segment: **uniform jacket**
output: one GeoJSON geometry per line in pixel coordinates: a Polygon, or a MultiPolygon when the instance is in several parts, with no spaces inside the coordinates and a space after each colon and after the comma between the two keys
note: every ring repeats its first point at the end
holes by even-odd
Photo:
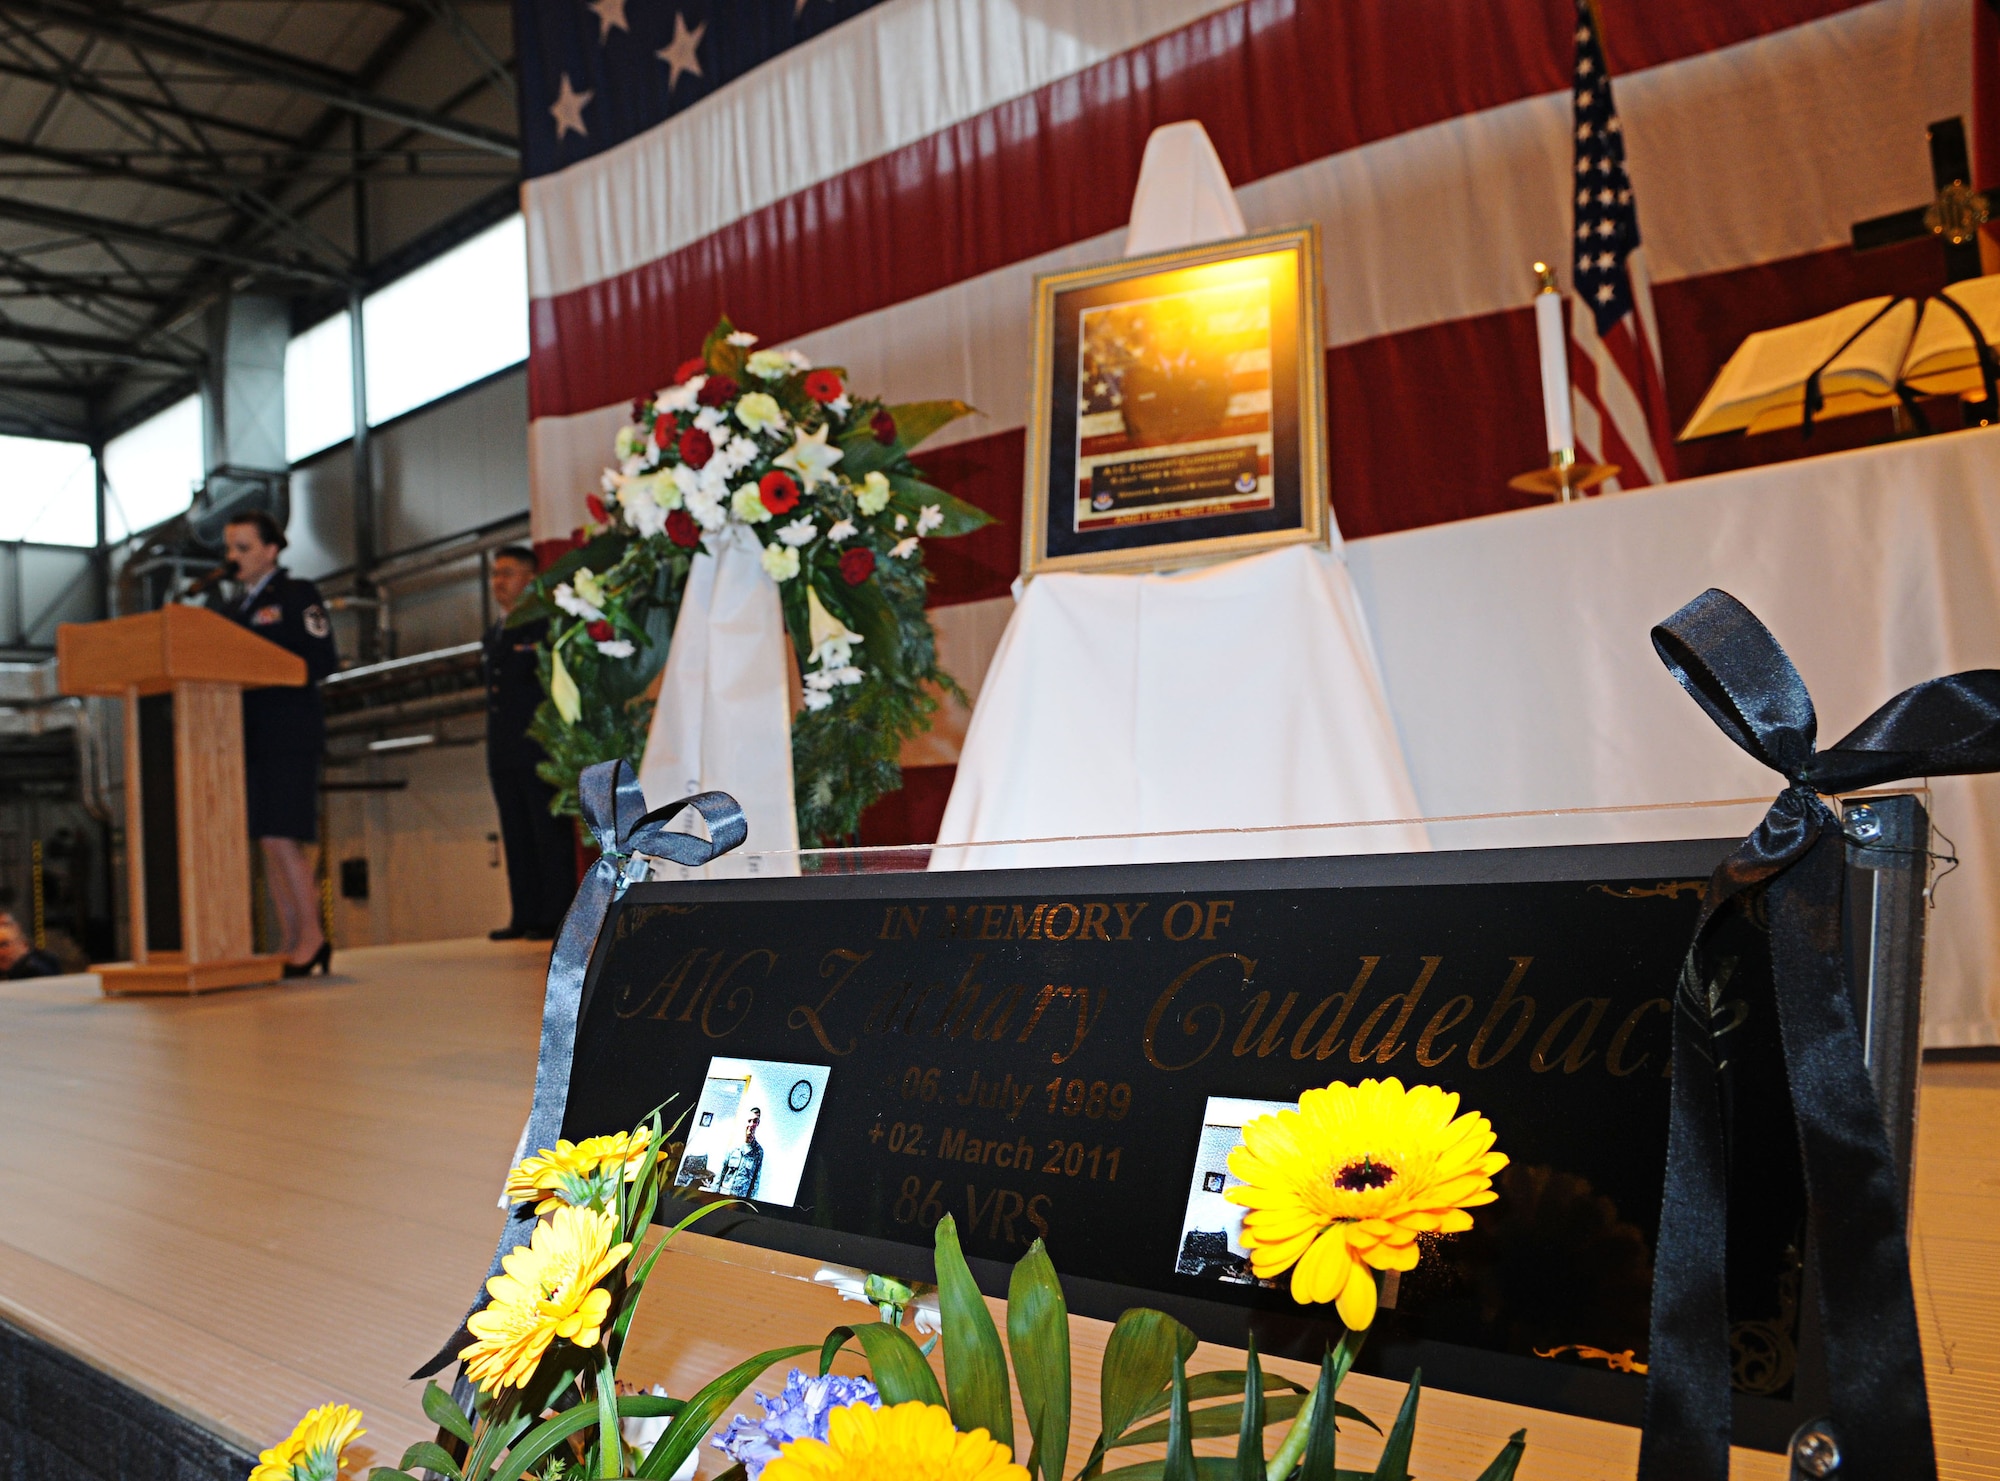
{"type": "Polygon", "coordinates": [[[338,654],[324,602],[314,583],[290,576],[281,565],[255,594],[248,593],[223,607],[222,613],[257,635],[298,655],[305,663],[309,680],[302,687],[275,686],[246,690],[242,698],[246,754],[297,753],[320,754],[325,748],[326,728],[318,682],[338,668],[338,654]]]}
{"type": "Polygon", "coordinates": [[[483,666],[487,701],[487,761],[489,772],[531,770],[546,758],[545,751],[526,734],[544,694],[539,677],[537,649],[548,633],[546,618],[510,628],[501,620],[488,629],[483,637],[483,666]]]}

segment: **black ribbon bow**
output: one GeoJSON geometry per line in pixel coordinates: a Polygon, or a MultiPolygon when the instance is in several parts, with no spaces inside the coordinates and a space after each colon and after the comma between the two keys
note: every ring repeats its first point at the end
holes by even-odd
{"type": "MultiPolygon", "coordinates": [[[[623,759],[586,768],[578,783],[580,811],[602,852],[579,886],[554,946],[549,967],[533,1101],[525,1135],[528,1152],[555,1146],[567,1102],[577,1022],[588,965],[610,908],[630,884],[647,876],[644,855],[698,868],[743,843],[748,831],[741,805],[725,792],[708,792],[680,799],[648,812],[637,776],[623,759]],[[692,807],[708,829],[709,839],[666,827],[667,822],[692,807]]],[[[530,1240],[536,1219],[532,1202],[513,1208],[467,1318],[486,1302],[485,1281],[501,1271],[504,1256],[530,1240]]],[[[462,1320],[458,1330],[412,1378],[427,1378],[451,1363],[471,1336],[462,1320]]]]}
{"type": "Polygon", "coordinates": [[[1807,1191],[1809,1235],[1817,1254],[1831,1426],[1839,1441],[1842,1474],[1863,1478],[1935,1478],[1936,1468],[1899,1190],[1852,1010],[1841,928],[1844,840],[1840,824],[1821,797],[1911,777],[2000,771],[2000,670],[1969,671],[1919,684],[1895,697],[1834,746],[1816,751],[1817,722],[1810,695],[1784,650],[1751,612],[1729,594],[1711,588],[1652,630],[1652,643],[1672,674],[1728,736],[1789,781],[1755,831],[1713,872],[1677,994],[1666,1184],[1656,1253],[1641,1481],[1726,1481],[1732,1405],[1725,1288],[1726,1194],[1724,1140],[1712,1040],[1710,991],[1699,963],[1704,932],[1729,900],[1754,887],[1766,891],[1778,1022],[1807,1191]]]}

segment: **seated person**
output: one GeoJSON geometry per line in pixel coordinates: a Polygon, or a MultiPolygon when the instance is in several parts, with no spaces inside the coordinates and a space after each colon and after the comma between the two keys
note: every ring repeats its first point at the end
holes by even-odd
{"type": "Polygon", "coordinates": [[[11,913],[0,911],[0,979],[12,980],[61,975],[62,969],[56,959],[46,951],[35,948],[17,920],[11,913]]]}

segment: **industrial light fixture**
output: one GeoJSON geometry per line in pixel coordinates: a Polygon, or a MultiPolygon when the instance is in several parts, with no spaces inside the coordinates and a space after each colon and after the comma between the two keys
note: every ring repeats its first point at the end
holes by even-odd
{"type": "Polygon", "coordinates": [[[370,752],[379,753],[412,749],[436,744],[435,734],[426,733],[415,735],[387,738],[370,742],[368,748],[370,752]]]}

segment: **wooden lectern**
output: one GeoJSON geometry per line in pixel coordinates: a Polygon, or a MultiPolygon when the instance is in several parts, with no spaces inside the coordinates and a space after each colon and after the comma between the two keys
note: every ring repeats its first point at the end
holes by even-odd
{"type": "Polygon", "coordinates": [[[207,609],[173,605],[154,612],[87,624],[63,624],[57,634],[59,681],[63,694],[124,698],[126,837],[133,961],[98,968],[106,993],[185,993],[277,981],[282,977],[282,956],[254,955],[240,692],[246,687],[302,684],[307,676],[303,659],[207,609]]]}

